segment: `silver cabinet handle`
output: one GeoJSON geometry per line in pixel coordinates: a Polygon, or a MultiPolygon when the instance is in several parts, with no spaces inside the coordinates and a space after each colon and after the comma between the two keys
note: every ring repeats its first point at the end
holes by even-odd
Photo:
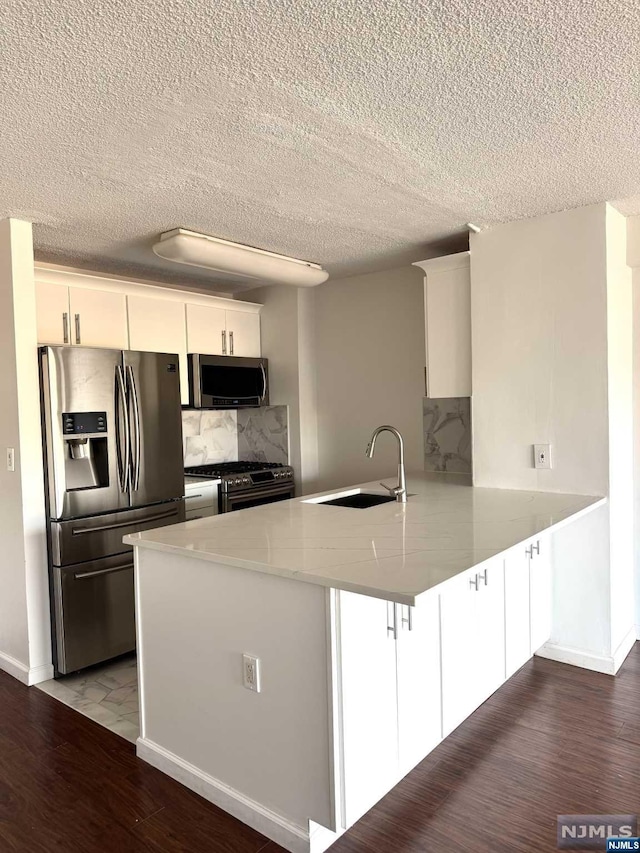
{"type": "Polygon", "coordinates": [[[406,618],[403,616],[401,620],[402,624],[407,626],[408,630],[411,631],[413,630],[413,607],[408,605],[406,606],[407,614],[406,618]]]}
{"type": "Polygon", "coordinates": [[[531,559],[533,559],[534,553],[539,556],[540,550],[539,541],[535,542],[537,543],[533,543],[527,548],[525,550],[526,555],[531,559]]]}
{"type": "Polygon", "coordinates": [[[397,614],[397,605],[392,602],[387,602],[387,636],[391,633],[394,640],[397,640],[398,635],[397,614]]]}
{"type": "Polygon", "coordinates": [[[133,563],[130,563],[116,567],[82,573],[74,573],[74,580],[80,580],[105,575],[129,569],[133,569],[133,563]]]}
{"type": "Polygon", "coordinates": [[[234,355],[234,332],[230,330],[229,334],[230,348],[230,355],[234,355]]]}
{"type": "Polygon", "coordinates": [[[478,574],[476,574],[473,579],[469,579],[469,585],[475,589],[475,591],[478,591],[479,587],[479,579],[478,574]]]}
{"type": "Polygon", "coordinates": [[[225,355],[227,354],[226,341],[226,331],[222,330],[221,334],[222,340],[222,354],[225,355]]]}
{"type": "Polygon", "coordinates": [[[197,494],[189,495],[191,494],[186,494],[185,496],[185,500],[188,500],[205,497],[204,496],[203,494],[197,494]]]}
{"type": "Polygon", "coordinates": [[[79,314],[75,314],[75,336],[77,345],[81,344],[80,316],[79,314]]]}
{"type": "Polygon", "coordinates": [[[69,318],[68,313],[64,312],[62,315],[63,323],[63,340],[64,344],[69,344],[69,318]]]}
{"type": "Polygon", "coordinates": [[[480,579],[484,581],[484,585],[487,586],[488,584],[488,571],[486,568],[485,570],[477,575],[478,581],[480,580],[480,579]]]}

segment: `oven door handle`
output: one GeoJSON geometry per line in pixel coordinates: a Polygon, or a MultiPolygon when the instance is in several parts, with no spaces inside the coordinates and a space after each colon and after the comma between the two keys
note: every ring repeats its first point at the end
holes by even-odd
{"type": "Polygon", "coordinates": [[[293,482],[280,485],[276,488],[263,489],[248,489],[236,492],[230,492],[222,491],[221,494],[223,508],[235,502],[260,500],[261,498],[281,495],[289,493],[291,498],[295,497],[295,486],[293,482]]]}

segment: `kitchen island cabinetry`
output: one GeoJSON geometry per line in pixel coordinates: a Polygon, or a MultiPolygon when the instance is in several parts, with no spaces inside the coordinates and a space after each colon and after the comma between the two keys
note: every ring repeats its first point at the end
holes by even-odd
{"type": "Polygon", "coordinates": [[[293,852],[323,851],[507,679],[507,665],[531,654],[549,624],[543,571],[534,574],[536,554],[527,551],[535,543],[545,552],[555,529],[602,505],[603,498],[472,488],[410,478],[407,504],[386,503],[361,511],[298,499],[127,536],[135,551],[139,665],[141,684],[141,736],[137,744],[138,755],[293,852]],[[246,685],[245,654],[257,660],[260,691],[246,685]],[[527,647],[514,626],[526,621],[527,647]],[[510,581],[511,568],[516,570],[515,594],[510,581]]]}

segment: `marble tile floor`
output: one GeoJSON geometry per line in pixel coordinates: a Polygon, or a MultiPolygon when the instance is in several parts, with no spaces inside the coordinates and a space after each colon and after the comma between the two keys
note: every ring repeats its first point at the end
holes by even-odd
{"type": "Polygon", "coordinates": [[[128,740],[134,744],[139,734],[139,716],[137,670],[137,661],[134,653],[86,669],[76,673],[40,683],[37,688],[128,740]]]}

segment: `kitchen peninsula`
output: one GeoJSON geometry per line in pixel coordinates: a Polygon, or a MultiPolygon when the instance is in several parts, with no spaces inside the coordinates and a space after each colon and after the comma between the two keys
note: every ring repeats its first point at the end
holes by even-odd
{"type": "Polygon", "coordinates": [[[417,475],[408,477],[408,503],[390,502],[360,510],[321,503],[349,492],[380,492],[377,483],[278,503],[126,536],[135,551],[141,705],[141,734],[137,754],[291,851],[323,851],[538,650],[550,636],[552,545],[553,531],[606,503],[599,497],[478,488],[438,483],[417,475]],[[253,658],[249,671],[242,656],[253,658]]]}

